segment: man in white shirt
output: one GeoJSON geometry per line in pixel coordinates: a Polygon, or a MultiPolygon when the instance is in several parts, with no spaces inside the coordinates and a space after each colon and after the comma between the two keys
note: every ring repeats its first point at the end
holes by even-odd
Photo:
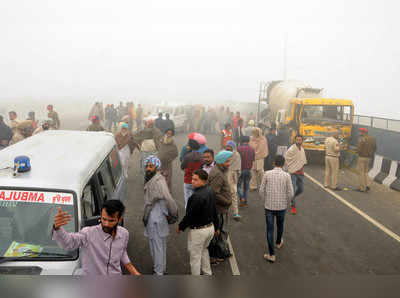
{"type": "Polygon", "coordinates": [[[204,151],[203,156],[203,163],[204,161],[202,168],[204,170],[209,174],[212,169],[215,165],[214,158],[214,152],[212,149],[208,149],[204,151]]]}

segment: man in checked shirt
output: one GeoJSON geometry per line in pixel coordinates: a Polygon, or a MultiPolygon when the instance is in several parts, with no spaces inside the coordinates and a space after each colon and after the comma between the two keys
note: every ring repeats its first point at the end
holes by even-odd
{"type": "Polygon", "coordinates": [[[277,227],[277,238],[275,243],[277,248],[280,249],[283,245],[283,240],[282,236],[283,232],[285,214],[289,204],[294,194],[294,192],[290,174],[286,173],[282,168],[285,163],[285,158],[281,155],[277,155],[274,161],[274,169],[264,173],[262,183],[259,190],[260,198],[265,200],[265,214],[266,220],[267,240],[269,253],[264,255],[264,259],[265,259],[273,263],[276,259],[274,249],[274,223],[276,217],[277,227]]]}

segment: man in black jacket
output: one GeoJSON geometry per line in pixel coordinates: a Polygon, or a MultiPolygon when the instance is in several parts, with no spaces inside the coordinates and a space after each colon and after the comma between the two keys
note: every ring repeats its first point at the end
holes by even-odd
{"type": "Polygon", "coordinates": [[[277,154],[277,149],[278,145],[277,141],[276,128],[275,126],[272,126],[269,130],[267,135],[266,136],[268,147],[268,152],[269,152],[268,156],[264,158],[264,171],[272,170],[274,167],[273,163],[277,154]]]}
{"type": "Polygon", "coordinates": [[[5,124],[3,116],[0,116],[0,150],[8,146],[11,139],[13,137],[13,133],[10,127],[5,124]]]}
{"type": "Polygon", "coordinates": [[[215,192],[207,185],[208,173],[201,169],[199,169],[193,172],[192,184],[195,189],[193,195],[189,198],[186,210],[186,214],[178,226],[177,233],[183,231],[188,227],[190,227],[190,231],[188,237],[188,248],[190,257],[191,275],[200,275],[201,271],[206,275],[212,275],[208,247],[215,233],[218,235],[219,231],[213,228],[219,226],[216,208],[216,197],[215,192]]]}

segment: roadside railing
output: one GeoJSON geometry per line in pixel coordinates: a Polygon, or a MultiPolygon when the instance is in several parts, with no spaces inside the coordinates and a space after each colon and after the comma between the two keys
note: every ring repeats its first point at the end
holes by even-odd
{"type": "Polygon", "coordinates": [[[369,116],[358,115],[354,115],[354,119],[353,123],[356,124],[373,127],[377,128],[390,130],[393,131],[400,132],[400,120],[399,120],[384,118],[369,116]]]}

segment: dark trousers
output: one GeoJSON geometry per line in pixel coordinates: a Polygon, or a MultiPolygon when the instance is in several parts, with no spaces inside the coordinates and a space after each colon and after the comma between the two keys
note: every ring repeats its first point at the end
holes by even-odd
{"type": "Polygon", "coordinates": [[[292,174],[291,173],[291,177],[294,193],[294,195],[291,201],[291,206],[294,207],[296,206],[295,201],[296,197],[302,193],[303,193],[304,189],[304,175],[292,174]]]}
{"type": "Polygon", "coordinates": [[[269,253],[270,255],[274,255],[274,252],[275,244],[279,244],[281,243],[284,227],[284,221],[286,210],[271,210],[265,209],[266,225],[266,236],[268,245],[269,253]],[[274,241],[274,224],[275,226],[274,220],[276,217],[277,231],[277,237],[275,242],[274,241]]]}
{"type": "Polygon", "coordinates": [[[239,198],[240,199],[244,198],[247,204],[249,186],[251,178],[251,170],[242,170],[240,176],[239,175],[237,186],[237,190],[239,198]],[[243,192],[242,189],[242,183],[243,185],[243,192]]]}

